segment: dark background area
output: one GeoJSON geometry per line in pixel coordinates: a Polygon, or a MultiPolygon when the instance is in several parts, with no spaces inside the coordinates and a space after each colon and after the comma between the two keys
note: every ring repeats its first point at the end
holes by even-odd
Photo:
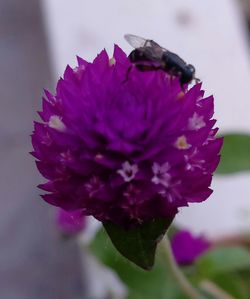
{"type": "Polygon", "coordinates": [[[49,67],[45,36],[42,24],[42,18],[38,0],[0,0],[0,97],[1,101],[0,120],[0,186],[1,194],[0,207],[1,211],[0,224],[0,299],[66,299],[79,297],[82,292],[81,271],[80,259],[77,244],[73,241],[66,241],[62,239],[53,221],[54,210],[44,203],[39,197],[36,186],[40,179],[35,169],[34,160],[28,153],[31,149],[30,138],[35,111],[39,109],[43,87],[49,88],[52,82],[49,67]]]}

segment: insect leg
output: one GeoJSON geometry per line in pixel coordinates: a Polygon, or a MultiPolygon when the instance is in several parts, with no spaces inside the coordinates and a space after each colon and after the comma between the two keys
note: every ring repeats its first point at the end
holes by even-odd
{"type": "Polygon", "coordinates": [[[131,72],[132,66],[133,65],[130,65],[126,73],[125,79],[121,82],[124,83],[126,83],[128,81],[129,73],[131,72]]]}
{"type": "Polygon", "coordinates": [[[158,66],[160,67],[152,65],[140,64],[136,64],[137,69],[138,69],[143,72],[146,71],[156,71],[162,69],[162,67],[158,66]]]}

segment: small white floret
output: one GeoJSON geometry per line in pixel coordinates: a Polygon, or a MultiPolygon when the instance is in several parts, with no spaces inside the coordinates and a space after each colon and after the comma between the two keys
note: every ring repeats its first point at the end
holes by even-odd
{"type": "Polygon", "coordinates": [[[136,174],[138,171],[138,166],[135,164],[132,165],[127,161],[122,164],[122,168],[116,171],[123,177],[123,178],[125,182],[129,182],[134,179],[136,174]]]}
{"type": "Polygon", "coordinates": [[[171,176],[168,171],[170,170],[170,166],[168,162],[163,163],[165,164],[159,165],[158,163],[154,163],[152,167],[152,170],[154,175],[152,179],[152,182],[155,184],[161,184],[166,187],[168,187],[170,182],[171,176]]]}
{"type": "Polygon", "coordinates": [[[188,123],[188,129],[192,130],[196,130],[196,131],[204,127],[207,124],[205,124],[203,116],[200,116],[195,112],[192,117],[189,118],[188,123]]]}

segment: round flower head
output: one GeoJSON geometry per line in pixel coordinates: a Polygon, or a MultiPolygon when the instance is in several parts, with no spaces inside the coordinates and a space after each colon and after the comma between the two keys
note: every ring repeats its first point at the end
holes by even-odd
{"type": "Polygon", "coordinates": [[[201,89],[201,84],[197,84],[189,90],[180,86],[179,78],[172,79],[163,71],[142,72],[132,65],[126,55],[119,47],[115,46],[113,58],[109,59],[106,51],[102,51],[91,64],[78,57],[78,66],[74,69],[67,67],[63,78],[58,82],[55,96],[46,91],[43,101],[43,111],[39,113],[42,123],[35,122],[35,128],[32,139],[37,166],[41,174],[49,181],[39,187],[49,193],[41,196],[49,203],[61,207],[66,210],[81,210],[87,215],[92,215],[101,221],[109,221],[125,227],[142,223],[156,218],[173,217],[177,212],[179,207],[187,206],[189,202],[202,202],[212,193],[210,186],[212,175],[219,163],[219,152],[223,141],[214,137],[218,129],[214,128],[215,120],[211,119],[213,115],[213,97],[202,98],[204,93],[201,89]]]}

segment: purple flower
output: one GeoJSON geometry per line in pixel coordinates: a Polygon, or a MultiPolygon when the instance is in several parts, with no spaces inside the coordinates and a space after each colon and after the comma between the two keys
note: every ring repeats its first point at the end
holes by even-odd
{"type": "Polygon", "coordinates": [[[202,236],[196,237],[194,236],[188,231],[183,230],[175,234],[171,241],[172,249],[176,260],[179,265],[187,265],[191,264],[201,255],[207,250],[209,249],[210,245],[209,241],[207,240],[202,236]]]}
{"type": "Polygon", "coordinates": [[[106,51],[102,51],[91,64],[78,57],[78,66],[74,69],[67,66],[64,76],[58,82],[55,96],[46,90],[42,110],[39,114],[43,122],[36,122],[32,140],[38,169],[48,182],[38,186],[49,193],[41,196],[46,202],[70,211],[80,209],[87,215],[92,215],[100,221],[109,221],[124,226],[134,225],[159,217],[173,217],[177,212],[179,207],[186,206],[192,202],[201,202],[208,198],[213,191],[209,188],[213,174],[219,162],[219,153],[223,141],[215,137],[218,128],[213,128],[216,121],[212,119],[213,113],[213,96],[205,98],[200,83],[188,90],[182,88],[178,78],[172,79],[163,71],[142,72],[132,65],[126,55],[119,47],[115,46],[113,59],[109,59],[106,51]]]}
{"type": "Polygon", "coordinates": [[[57,219],[56,217],[57,224],[59,228],[61,231],[62,232],[69,235],[75,234],[83,230],[85,226],[85,218],[81,210],[77,210],[72,212],[68,212],[62,209],[58,209],[57,214],[57,219]]]}

